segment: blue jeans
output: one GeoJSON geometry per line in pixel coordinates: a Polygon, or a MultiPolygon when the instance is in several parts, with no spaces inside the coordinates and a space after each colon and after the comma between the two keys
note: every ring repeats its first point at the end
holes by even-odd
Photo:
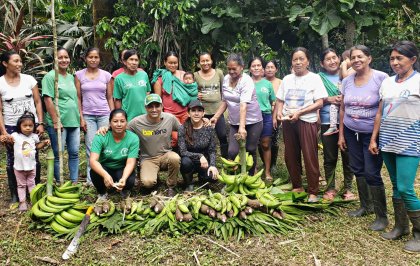
{"type": "MultiPolygon", "coordinates": [[[[80,127],[64,127],[61,136],[63,148],[62,149],[64,152],[64,145],[66,145],[68,154],[68,166],[70,174],[70,178],[72,182],[77,182],[78,178],[79,164],[79,159],[80,137],[80,127]]],[[[53,127],[49,126],[47,128],[55,158],[54,161],[54,174],[56,181],[60,181],[59,178],[59,162],[58,145],[57,134],[53,127]]]]}
{"type": "Polygon", "coordinates": [[[89,160],[90,156],[90,150],[93,139],[97,131],[100,127],[107,127],[109,124],[109,117],[108,115],[104,116],[90,115],[83,115],[85,122],[86,122],[87,130],[85,133],[86,156],[87,162],[87,181],[88,183],[92,183],[90,175],[90,164],[89,160]]]}
{"type": "Polygon", "coordinates": [[[420,211],[420,201],[415,192],[414,187],[414,183],[416,178],[416,174],[420,159],[419,157],[399,155],[394,153],[386,152],[382,152],[383,159],[388,170],[389,174],[393,187],[393,198],[402,199],[403,200],[408,211],[420,211]]]}
{"type": "Polygon", "coordinates": [[[356,177],[365,177],[368,185],[373,186],[384,186],[381,175],[381,170],[383,162],[381,154],[377,155],[372,155],[368,150],[370,142],[371,137],[372,133],[359,133],[355,132],[344,126],[344,135],[348,150],[350,167],[356,177]]]}

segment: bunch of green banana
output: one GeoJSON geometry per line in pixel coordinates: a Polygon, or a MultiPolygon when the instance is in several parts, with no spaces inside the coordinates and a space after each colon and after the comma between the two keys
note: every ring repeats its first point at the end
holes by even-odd
{"type": "Polygon", "coordinates": [[[230,175],[226,174],[222,168],[221,173],[217,176],[219,181],[226,184],[225,192],[230,193],[238,193],[249,196],[254,197],[259,190],[266,187],[264,182],[261,178],[262,174],[263,174],[263,170],[261,170],[256,174],[254,176],[250,176],[246,174],[230,175]]]}
{"type": "Polygon", "coordinates": [[[266,191],[262,190],[256,193],[256,197],[258,200],[264,207],[272,209],[276,209],[278,207],[282,204],[281,201],[280,201],[271,194],[266,191]]]}
{"type": "Polygon", "coordinates": [[[35,187],[30,193],[30,200],[32,205],[34,204],[38,201],[45,196],[46,192],[46,184],[44,183],[40,183],[35,186],[35,187]]]}
{"type": "MultiPolygon", "coordinates": [[[[238,154],[233,161],[225,158],[221,157],[223,168],[227,173],[231,173],[235,174],[239,172],[240,170],[240,158],[239,154],[238,154]]],[[[248,170],[253,166],[254,162],[253,156],[247,152],[246,153],[246,169],[248,170]]]]}

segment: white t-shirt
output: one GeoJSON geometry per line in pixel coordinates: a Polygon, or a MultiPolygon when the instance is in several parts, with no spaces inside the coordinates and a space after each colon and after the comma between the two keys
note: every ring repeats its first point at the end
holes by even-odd
{"type": "Polygon", "coordinates": [[[35,116],[35,121],[38,121],[33,97],[33,93],[32,89],[37,85],[37,82],[32,76],[24,74],[20,74],[20,82],[18,86],[14,87],[9,85],[6,81],[4,76],[0,77],[0,94],[2,99],[4,124],[10,126],[16,126],[18,118],[22,116],[25,111],[31,111],[35,116]]]}
{"type": "MultiPolygon", "coordinates": [[[[297,76],[294,74],[289,74],[284,78],[278,91],[276,97],[280,100],[284,102],[284,105],[282,113],[284,116],[292,114],[297,111],[303,109],[312,104],[317,100],[328,97],[328,94],[320,77],[316,74],[310,72],[303,76],[297,76]]],[[[300,120],[310,123],[316,122],[318,119],[317,110],[300,116],[300,120]]]]}
{"type": "Polygon", "coordinates": [[[14,169],[22,171],[22,170],[27,171],[35,169],[36,165],[35,155],[36,151],[36,145],[39,141],[38,135],[33,133],[29,136],[24,136],[26,135],[19,133],[15,132],[11,134],[14,140],[14,169]]]}

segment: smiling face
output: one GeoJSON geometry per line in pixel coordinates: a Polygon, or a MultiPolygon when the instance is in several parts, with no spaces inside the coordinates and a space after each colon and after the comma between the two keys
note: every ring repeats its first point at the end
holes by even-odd
{"type": "Polygon", "coordinates": [[[398,51],[394,50],[391,52],[390,59],[390,65],[393,70],[397,75],[401,77],[413,69],[413,66],[417,60],[417,57],[413,56],[415,57],[410,58],[406,56],[401,54],[398,51]]]}
{"type": "Polygon", "coordinates": [[[9,72],[14,74],[18,74],[21,73],[22,67],[22,62],[21,57],[17,54],[12,54],[7,62],[2,62],[8,73],[9,72]]]}
{"type": "Polygon", "coordinates": [[[118,134],[122,133],[126,130],[127,122],[126,118],[125,118],[124,114],[120,113],[116,113],[111,119],[110,122],[110,126],[113,132],[118,133],[118,134]]]}
{"type": "Polygon", "coordinates": [[[178,68],[178,58],[176,56],[172,55],[170,56],[168,56],[164,62],[164,64],[167,70],[168,70],[173,74],[175,73],[178,68]]]}
{"type": "Polygon", "coordinates": [[[306,55],[303,51],[297,51],[293,54],[292,59],[292,67],[294,72],[296,76],[300,76],[304,75],[308,72],[309,60],[306,55]]]}
{"type": "Polygon", "coordinates": [[[126,67],[126,69],[132,72],[133,72],[137,71],[139,64],[139,58],[137,54],[135,54],[123,61],[123,62],[126,67]]]}
{"type": "Polygon", "coordinates": [[[204,109],[201,107],[194,107],[190,109],[189,109],[188,113],[193,123],[195,124],[200,122],[204,116],[204,109]]]}
{"type": "Polygon", "coordinates": [[[62,49],[63,50],[59,50],[57,54],[58,60],[58,64],[59,70],[64,71],[66,71],[69,66],[70,62],[70,58],[68,52],[66,50],[62,49]]]}
{"type": "Polygon", "coordinates": [[[358,49],[354,50],[351,53],[350,59],[352,67],[356,72],[359,72],[367,68],[369,68],[369,64],[370,64],[372,60],[371,56],[367,56],[362,50],[356,50],[358,49]]]}
{"type": "Polygon", "coordinates": [[[325,70],[328,73],[334,75],[338,73],[340,64],[340,59],[337,55],[337,54],[333,52],[330,52],[326,54],[323,61],[321,61],[321,65],[325,70]]]}
{"type": "Polygon", "coordinates": [[[262,64],[262,62],[258,59],[256,59],[252,61],[250,67],[250,71],[253,77],[255,78],[259,78],[263,76],[264,74],[264,70],[262,64]]]}
{"type": "Polygon", "coordinates": [[[270,79],[271,78],[275,77],[276,73],[277,73],[277,69],[273,62],[268,62],[265,68],[265,76],[270,79]]]}
{"type": "Polygon", "coordinates": [[[147,115],[152,119],[155,120],[159,118],[160,118],[162,111],[163,108],[162,104],[161,104],[157,102],[153,102],[146,106],[147,115]]]}
{"type": "Polygon", "coordinates": [[[185,74],[184,74],[183,78],[183,82],[186,84],[190,84],[194,83],[194,77],[192,73],[187,73],[185,74]]]}
{"type": "Polygon", "coordinates": [[[208,54],[204,54],[200,56],[199,61],[200,66],[202,70],[202,71],[206,72],[212,69],[212,66],[213,62],[211,56],[208,54]]]}
{"type": "Polygon", "coordinates": [[[231,80],[237,80],[239,79],[241,75],[243,70],[243,66],[239,65],[237,61],[229,61],[227,64],[228,73],[230,76],[231,80]]]}
{"type": "Polygon", "coordinates": [[[100,59],[99,52],[96,50],[91,50],[86,56],[85,60],[88,68],[98,68],[99,64],[100,64],[100,59]]]}

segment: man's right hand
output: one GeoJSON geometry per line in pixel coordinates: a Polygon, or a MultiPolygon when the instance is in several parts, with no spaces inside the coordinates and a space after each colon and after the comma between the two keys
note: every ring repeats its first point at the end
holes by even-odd
{"type": "Polygon", "coordinates": [[[105,177],[104,178],[104,183],[107,188],[110,189],[113,187],[114,187],[114,183],[112,177],[108,175],[105,177]]]}
{"type": "Polygon", "coordinates": [[[109,127],[101,127],[97,130],[96,134],[98,135],[102,135],[102,136],[106,135],[109,129],[109,127]]]}

